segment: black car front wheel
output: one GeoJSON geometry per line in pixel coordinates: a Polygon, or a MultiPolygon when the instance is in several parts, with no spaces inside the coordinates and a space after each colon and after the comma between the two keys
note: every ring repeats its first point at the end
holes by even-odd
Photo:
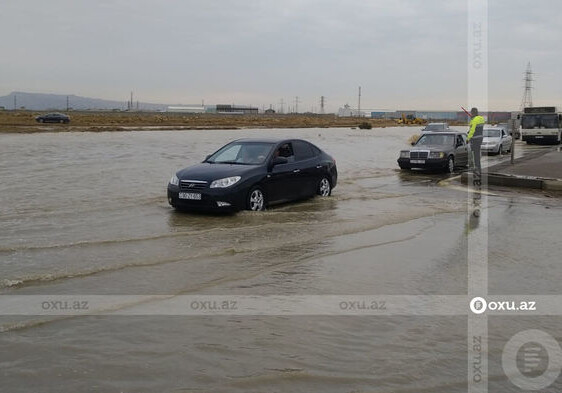
{"type": "Polygon", "coordinates": [[[318,185],[318,187],[317,194],[324,197],[327,197],[331,195],[331,184],[328,178],[326,177],[322,177],[318,185]]]}
{"type": "Polygon", "coordinates": [[[247,209],[253,211],[261,211],[265,210],[266,203],[266,199],[264,194],[262,190],[258,187],[253,187],[250,191],[248,195],[247,202],[247,209]]]}

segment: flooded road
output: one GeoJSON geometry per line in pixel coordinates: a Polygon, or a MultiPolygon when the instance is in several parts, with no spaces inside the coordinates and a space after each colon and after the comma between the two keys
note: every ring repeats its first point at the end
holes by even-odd
{"type": "MultiPolygon", "coordinates": [[[[416,128],[393,128],[368,130],[320,129],[155,132],[69,133],[0,136],[0,292],[3,296],[30,295],[48,300],[56,296],[186,296],[227,296],[234,302],[244,296],[378,296],[385,303],[385,296],[467,296],[467,191],[439,183],[451,176],[443,174],[399,171],[396,161],[400,149],[408,148],[407,140],[416,128]],[[337,159],[339,182],[331,198],[316,198],[258,213],[243,212],[226,216],[180,213],[170,208],[166,200],[166,182],[177,169],[202,161],[205,156],[235,138],[266,136],[306,138],[337,159]]],[[[113,308],[117,315],[74,316],[42,315],[0,315],[0,390],[10,392],[182,392],[195,391],[284,392],[465,392],[467,388],[467,310],[459,310],[458,315],[320,315],[314,314],[250,315],[125,315],[118,313],[131,307],[125,300],[113,308]]],[[[497,190],[489,194],[488,293],[499,295],[559,295],[562,272],[558,257],[562,201],[539,193],[497,190]]],[[[519,330],[541,328],[562,342],[559,317],[490,317],[490,391],[517,391],[501,370],[501,353],[506,341],[519,330]]],[[[540,148],[518,145],[517,155],[540,148]]],[[[489,157],[489,164],[507,158],[489,157]]]]}

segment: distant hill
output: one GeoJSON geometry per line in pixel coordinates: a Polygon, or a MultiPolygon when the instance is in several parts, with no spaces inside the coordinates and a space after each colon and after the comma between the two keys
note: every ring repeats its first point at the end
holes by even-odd
{"type": "MultiPolygon", "coordinates": [[[[74,95],[48,94],[38,93],[13,92],[6,96],[0,97],[0,107],[7,109],[14,109],[14,95],[16,98],[16,104],[18,109],[23,108],[31,110],[51,110],[64,111],[67,107],[67,96],[69,101],[69,106],[74,110],[109,110],[118,109],[123,110],[127,109],[127,101],[116,101],[93,98],[82,97],[74,95]]],[[[155,104],[139,102],[139,109],[144,110],[162,110],[166,109],[168,105],[162,104],[155,104]]],[[[136,101],[134,105],[136,109],[136,101]]]]}

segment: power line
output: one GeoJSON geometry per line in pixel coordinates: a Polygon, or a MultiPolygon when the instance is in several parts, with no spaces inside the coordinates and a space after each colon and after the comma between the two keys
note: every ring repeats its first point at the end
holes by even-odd
{"type": "Polygon", "coordinates": [[[280,107],[279,113],[283,114],[284,112],[284,104],[285,104],[283,99],[281,99],[279,103],[280,107]]]}
{"type": "Polygon", "coordinates": [[[532,98],[532,93],[531,95],[532,87],[532,82],[534,81],[533,77],[533,73],[531,69],[531,63],[529,62],[526,70],[524,74],[525,75],[523,81],[525,82],[523,98],[522,99],[520,109],[521,110],[526,107],[533,107],[532,98]]]}
{"type": "Polygon", "coordinates": [[[358,117],[361,117],[361,86],[359,86],[358,91],[358,117]]]}

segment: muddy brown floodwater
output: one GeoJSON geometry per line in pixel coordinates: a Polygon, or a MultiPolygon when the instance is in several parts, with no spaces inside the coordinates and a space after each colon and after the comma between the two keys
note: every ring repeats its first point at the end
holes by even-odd
{"type": "MultiPolygon", "coordinates": [[[[399,171],[395,159],[414,129],[396,127],[370,130],[328,129],[179,131],[0,135],[0,300],[15,298],[36,299],[43,313],[0,311],[0,391],[25,392],[466,392],[468,379],[467,334],[467,308],[449,315],[425,313],[386,314],[347,312],[356,299],[375,296],[378,306],[391,306],[393,297],[443,296],[463,300],[468,291],[467,256],[467,191],[452,183],[439,183],[450,175],[399,171]],[[340,180],[331,198],[316,198],[256,213],[244,212],[224,216],[181,213],[171,209],[166,202],[166,184],[174,170],[196,163],[231,139],[268,135],[307,138],[337,159],[340,180]],[[311,298],[336,302],[336,310],[325,314],[312,307],[294,313],[267,309],[219,313],[146,312],[126,315],[135,296],[150,296],[153,310],[163,310],[170,299],[225,299],[237,308],[248,295],[268,299],[281,296],[289,310],[293,299],[311,298]],[[118,300],[101,315],[58,315],[51,301],[62,298],[80,302],[94,295],[118,300]]],[[[497,295],[560,295],[562,271],[559,253],[562,200],[538,194],[493,189],[488,196],[488,292],[497,295]]],[[[489,317],[489,391],[520,392],[506,377],[501,364],[502,349],[508,339],[523,329],[541,329],[561,341],[559,316],[508,315],[489,317]]],[[[534,149],[520,145],[518,155],[534,149]]],[[[549,389],[562,389],[559,379],[549,389]]],[[[492,156],[490,163],[505,159],[492,156]]]]}

